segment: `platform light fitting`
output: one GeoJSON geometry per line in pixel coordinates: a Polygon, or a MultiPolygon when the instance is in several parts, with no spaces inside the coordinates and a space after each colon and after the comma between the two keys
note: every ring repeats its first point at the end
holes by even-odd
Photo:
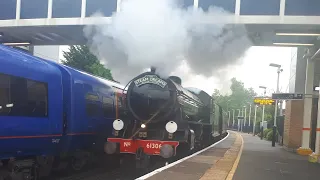
{"type": "Polygon", "coordinates": [[[30,45],[30,43],[28,42],[18,42],[14,43],[1,43],[4,45],[13,46],[26,45],[30,45]]]}
{"type": "Polygon", "coordinates": [[[269,66],[274,67],[280,68],[281,66],[281,65],[273,63],[270,63],[269,66]]]}
{"type": "Polygon", "coordinates": [[[320,33],[276,33],[276,35],[281,36],[320,36],[320,33]]]}
{"type": "Polygon", "coordinates": [[[300,43],[273,43],[274,45],[289,46],[314,46],[314,44],[300,43]]]}

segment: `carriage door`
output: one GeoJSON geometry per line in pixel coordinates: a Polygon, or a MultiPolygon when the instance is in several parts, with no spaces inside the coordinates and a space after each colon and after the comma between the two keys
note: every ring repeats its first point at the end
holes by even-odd
{"type": "Polygon", "coordinates": [[[103,106],[102,104],[103,112],[103,121],[101,125],[102,128],[103,126],[105,130],[103,134],[104,138],[109,137],[112,133],[113,128],[112,124],[113,122],[116,118],[115,113],[114,102],[114,98],[112,97],[114,93],[112,93],[112,96],[108,95],[105,95],[101,98],[103,98],[103,106]]]}
{"type": "MultiPolygon", "coordinates": [[[[99,101],[99,97],[97,93],[91,92],[87,92],[85,101],[86,100],[85,104],[86,110],[86,116],[88,128],[88,132],[91,133],[97,133],[98,131],[99,126],[98,123],[100,117],[101,119],[102,111],[101,106],[101,102],[99,101]]],[[[95,137],[97,134],[94,135],[92,134],[89,139],[90,143],[96,143],[96,137],[95,137]]]]}

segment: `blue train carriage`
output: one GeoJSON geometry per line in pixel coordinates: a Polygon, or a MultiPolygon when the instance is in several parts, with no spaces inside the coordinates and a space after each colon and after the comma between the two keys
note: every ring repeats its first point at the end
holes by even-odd
{"type": "Polygon", "coordinates": [[[103,146],[98,147],[112,131],[112,122],[116,118],[117,112],[121,106],[121,102],[115,89],[119,91],[124,87],[117,83],[99,78],[93,76],[71,68],[49,61],[44,60],[19,51],[9,47],[0,46],[0,119],[1,123],[0,130],[0,178],[8,175],[8,172],[14,170],[9,176],[28,176],[35,180],[39,176],[48,175],[54,165],[61,165],[62,160],[68,160],[66,164],[71,164],[74,170],[80,170],[86,163],[90,154],[99,150],[103,152],[103,146]]]}
{"type": "MultiPolygon", "coordinates": [[[[18,160],[47,154],[56,154],[57,144],[53,143],[53,139],[61,138],[62,134],[62,115],[63,110],[62,101],[63,96],[61,82],[62,74],[57,68],[45,62],[37,59],[12,48],[0,46],[0,136],[0,160],[1,158],[0,169],[2,170],[7,167],[12,166],[21,166],[22,161],[18,160]]],[[[24,166],[33,166],[33,158],[29,161],[23,162],[24,166]]]]}
{"type": "Polygon", "coordinates": [[[69,152],[72,157],[70,165],[73,170],[80,170],[92,160],[95,159],[91,156],[104,153],[104,145],[106,138],[112,135],[112,124],[114,120],[119,118],[121,112],[123,112],[122,94],[124,86],[114,82],[93,76],[89,74],[70,68],[70,67],[58,65],[63,73],[63,77],[70,77],[70,79],[65,78],[64,86],[66,89],[65,99],[67,99],[72,103],[66,103],[65,111],[67,112],[65,118],[65,129],[63,133],[66,135],[62,145],[63,149],[59,151],[64,152],[69,152]],[[68,84],[71,80],[71,86],[68,84]],[[70,91],[68,88],[69,85],[70,91]]]}

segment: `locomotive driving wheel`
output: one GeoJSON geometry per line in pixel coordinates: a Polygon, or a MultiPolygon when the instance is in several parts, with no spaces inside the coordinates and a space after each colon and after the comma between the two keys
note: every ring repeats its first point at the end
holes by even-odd
{"type": "Polygon", "coordinates": [[[87,159],[85,158],[81,158],[73,157],[72,159],[71,157],[70,165],[72,169],[72,170],[77,171],[78,171],[82,170],[85,166],[86,164],[87,166],[87,159]]]}
{"type": "Polygon", "coordinates": [[[88,165],[90,157],[90,154],[87,152],[83,151],[79,151],[77,152],[71,157],[69,162],[69,166],[72,170],[77,172],[78,171],[82,170],[88,165]]]}

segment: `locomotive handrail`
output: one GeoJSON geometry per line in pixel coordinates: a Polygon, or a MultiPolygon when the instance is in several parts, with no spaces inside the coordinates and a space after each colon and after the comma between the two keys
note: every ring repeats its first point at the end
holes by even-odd
{"type": "Polygon", "coordinates": [[[123,89],[122,93],[124,93],[124,91],[129,91],[125,89],[129,86],[128,85],[133,81],[133,79],[129,81],[123,89]]]}

